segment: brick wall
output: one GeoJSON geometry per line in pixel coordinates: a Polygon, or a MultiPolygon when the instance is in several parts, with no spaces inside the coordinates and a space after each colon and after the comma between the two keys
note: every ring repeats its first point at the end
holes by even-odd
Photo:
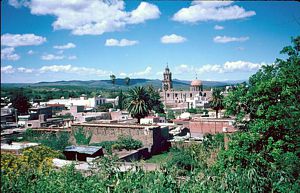
{"type": "Polygon", "coordinates": [[[202,135],[206,133],[214,134],[223,132],[223,128],[226,127],[228,132],[235,132],[236,130],[236,129],[233,125],[233,121],[235,120],[229,119],[201,119],[203,120],[195,121],[190,121],[189,124],[189,128],[192,136],[197,136],[202,135]]]}
{"type": "Polygon", "coordinates": [[[114,141],[118,139],[118,136],[123,135],[131,136],[133,139],[140,140],[144,146],[149,148],[153,152],[159,151],[166,145],[168,136],[168,128],[163,128],[146,125],[141,125],[119,124],[106,124],[73,124],[71,128],[72,132],[71,133],[71,140],[74,144],[75,140],[73,134],[78,128],[83,127],[84,131],[92,133],[92,137],[90,143],[98,143],[104,141],[114,141]]]}

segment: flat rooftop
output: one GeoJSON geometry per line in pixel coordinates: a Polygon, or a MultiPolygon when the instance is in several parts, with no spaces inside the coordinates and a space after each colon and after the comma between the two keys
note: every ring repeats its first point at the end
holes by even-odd
{"type": "Polygon", "coordinates": [[[4,150],[18,150],[30,147],[32,147],[40,145],[40,143],[24,143],[14,142],[10,145],[5,143],[1,143],[1,149],[4,150]]]}
{"type": "Polygon", "coordinates": [[[64,151],[67,152],[75,152],[87,154],[91,155],[95,153],[99,150],[103,148],[99,146],[69,146],[67,147],[66,147],[64,151]]]}

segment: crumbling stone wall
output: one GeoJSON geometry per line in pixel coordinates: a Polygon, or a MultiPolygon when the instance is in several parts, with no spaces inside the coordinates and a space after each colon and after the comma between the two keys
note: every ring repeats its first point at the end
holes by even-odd
{"type": "Polygon", "coordinates": [[[74,135],[73,135],[75,131],[82,127],[84,132],[88,133],[92,133],[92,137],[90,143],[98,143],[104,141],[113,141],[117,140],[120,135],[130,136],[134,139],[141,141],[145,147],[148,147],[151,151],[156,151],[164,146],[166,142],[168,137],[165,133],[167,133],[165,128],[161,129],[160,127],[155,127],[147,125],[142,125],[108,124],[103,123],[99,124],[73,124],[71,128],[72,132],[71,133],[71,141],[75,143],[74,135]]]}

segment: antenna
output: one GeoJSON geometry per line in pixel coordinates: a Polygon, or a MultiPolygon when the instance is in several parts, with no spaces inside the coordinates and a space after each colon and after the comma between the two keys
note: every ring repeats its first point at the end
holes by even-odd
{"type": "Polygon", "coordinates": [[[196,77],[197,80],[197,73],[195,73],[196,77]]]}

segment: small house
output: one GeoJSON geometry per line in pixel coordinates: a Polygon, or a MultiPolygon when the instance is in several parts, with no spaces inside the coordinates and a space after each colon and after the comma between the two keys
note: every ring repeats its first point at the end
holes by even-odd
{"type": "Polygon", "coordinates": [[[85,161],[87,161],[87,158],[94,158],[99,156],[103,156],[103,148],[98,146],[73,146],[73,145],[65,148],[64,152],[63,152],[66,157],[67,160],[85,161]]]}

